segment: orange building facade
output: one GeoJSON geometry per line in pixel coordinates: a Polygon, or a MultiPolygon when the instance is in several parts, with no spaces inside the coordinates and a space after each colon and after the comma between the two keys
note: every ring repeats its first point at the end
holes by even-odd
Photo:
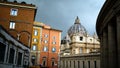
{"type": "Polygon", "coordinates": [[[42,65],[40,66],[45,67],[54,68],[52,67],[57,68],[58,66],[58,61],[59,57],[58,55],[60,51],[60,45],[61,35],[61,31],[56,29],[53,29],[49,26],[39,22],[34,22],[33,31],[31,48],[32,48],[31,51],[32,51],[31,54],[31,58],[33,65],[42,65]],[[35,44],[35,39],[40,40],[36,43],[35,44]]]}
{"type": "Polygon", "coordinates": [[[41,54],[40,59],[40,63],[42,67],[45,67],[54,68],[52,67],[57,68],[58,66],[58,62],[59,56],[58,55],[60,51],[60,45],[61,35],[61,31],[59,30],[53,29],[49,26],[45,25],[42,29],[42,33],[41,44],[41,52],[40,56],[41,54]]]}
{"type": "Polygon", "coordinates": [[[26,4],[25,2],[17,3],[17,1],[11,2],[4,1],[6,2],[0,1],[0,25],[2,25],[11,35],[24,44],[25,44],[25,45],[30,47],[31,38],[32,36],[31,37],[32,31],[34,29],[32,29],[35,16],[36,7],[35,6],[30,4],[26,4]]]}
{"type": "Polygon", "coordinates": [[[32,66],[39,65],[40,65],[40,59],[39,61],[40,57],[40,54],[41,42],[42,31],[42,27],[43,23],[38,22],[34,22],[33,29],[32,37],[31,48],[31,58],[32,66]]]}

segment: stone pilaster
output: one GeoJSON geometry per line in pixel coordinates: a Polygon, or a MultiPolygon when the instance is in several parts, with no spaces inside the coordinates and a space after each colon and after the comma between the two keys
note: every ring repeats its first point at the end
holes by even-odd
{"type": "Polygon", "coordinates": [[[68,68],[70,68],[70,59],[68,62],[68,68]]]}
{"type": "Polygon", "coordinates": [[[72,60],[71,63],[71,68],[74,68],[74,60],[72,60]]]}
{"type": "Polygon", "coordinates": [[[5,64],[7,62],[7,58],[8,48],[8,43],[5,49],[5,53],[4,62],[5,64]]]}
{"type": "Polygon", "coordinates": [[[97,60],[97,64],[96,62],[97,66],[97,68],[101,68],[100,65],[100,60],[97,60]]]}
{"type": "Polygon", "coordinates": [[[116,48],[117,50],[116,39],[116,31],[115,27],[114,22],[110,22],[108,25],[108,46],[109,44],[108,49],[109,47],[108,52],[109,56],[108,54],[109,58],[108,56],[109,61],[108,59],[109,67],[107,68],[117,68],[117,54],[116,50],[117,52],[116,48]]]}
{"type": "Polygon", "coordinates": [[[120,68],[120,14],[117,18],[117,26],[116,24],[117,32],[117,43],[118,55],[118,68],[120,68]]]}
{"type": "Polygon", "coordinates": [[[101,38],[101,62],[102,60],[101,64],[101,68],[108,68],[108,59],[109,61],[108,56],[108,32],[109,31],[105,30],[104,29],[103,34],[101,38]]]}

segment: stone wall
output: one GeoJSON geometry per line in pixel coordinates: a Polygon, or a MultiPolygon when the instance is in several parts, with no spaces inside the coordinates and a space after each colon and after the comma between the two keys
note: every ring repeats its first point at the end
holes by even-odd
{"type": "Polygon", "coordinates": [[[100,68],[100,53],[92,53],[94,54],[90,53],[92,54],[84,54],[76,55],[62,56],[61,55],[60,60],[59,64],[60,64],[59,68],[100,68]]]}
{"type": "Polygon", "coordinates": [[[3,28],[2,27],[1,25],[0,27],[0,68],[22,68],[26,66],[29,66],[30,61],[29,59],[30,57],[29,58],[30,54],[30,48],[26,46],[14,38],[3,28]]]}

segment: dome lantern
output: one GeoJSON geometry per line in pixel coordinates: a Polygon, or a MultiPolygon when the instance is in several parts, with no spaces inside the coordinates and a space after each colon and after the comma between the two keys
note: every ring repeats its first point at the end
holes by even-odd
{"type": "Polygon", "coordinates": [[[78,15],[76,19],[75,18],[75,23],[73,24],[80,24],[80,21],[78,15]]]}

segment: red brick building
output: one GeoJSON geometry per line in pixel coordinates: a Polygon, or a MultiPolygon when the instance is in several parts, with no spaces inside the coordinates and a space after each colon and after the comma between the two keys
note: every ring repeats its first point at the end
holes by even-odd
{"type": "Polygon", "coordinates": [[[43,25],[42,32],[41,44],[41,48],[40,51],[41,49],[40,54],[40,64],[44,67],[45,67],[54,68],[52,67],[57,68],[58,66],[58,62],[59,56],[58,55],[60,51],[60,45],[61,35],[61,31],[59,30],[53,29],[49,26],[45,25],[44,27],[43,25]]]}
{"type": "Polygon", "coordinates": [[[35,5],[29,4],[24,3],[26,2],[17,3],[17,1],[11,2],[7,2],[7,0],[3,1],[5,0],[0,0],[0,25],[1,25],[14,37],[19,40],[23,43],[28,46],[30,46],[32,30],[33,24],[35,17],[36,8],[35,5]]]}

